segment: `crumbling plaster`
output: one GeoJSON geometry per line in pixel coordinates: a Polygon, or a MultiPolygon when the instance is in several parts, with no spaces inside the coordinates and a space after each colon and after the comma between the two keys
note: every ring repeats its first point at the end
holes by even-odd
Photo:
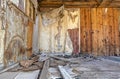
{"type": "MultiPolygon", "coordinates": [[[[79,16],[80,18],[80,13],[79,9],[66,9],[68,10],[64,10],[64,13],[62,18],[57,20],[51,24],[44,24],[47,26],[43,26],[45,25],[41,22],[45,19],[42,18],[43,15],[40,16],[39,27],[39,48],[40,52],[48,52],[46,53],[53,52],[59,52],[57,53],[62,52],[69,53],[69,54],[73,52],[73,48],[71,39],[70,38],[67,30],[70,29],[80,28],[79,27],[80,25],[79,18],[80,20],[79,16]]],[[[49,13],[49,12],[47,13],[51,15],[48,16],[46,14],[46,20],[48,19],[52,21],[51,18],[48,17],[51,16],[49,17],[54,16],[55,16],[57,12],[49,13]]],[[[55,11],[54,9],[53,11],[55,11]]]]}
{"type": "MultiPolygon", "coordinates": [[[[29,45],[27,41],[28,39],[28,31],[31,30],[31,26],[29,26],[29,22],[34,23],[32,19],[30,19],[30,17],[26,15],[26,13],[21,11],[19,7],[18,9],[17,6],[15,2],[14,2],[9,1],[8,3],[8,0],[4,0],[3,3],[8,5],[1,5],[3,6],[1,10],[4,10],[0,12],[0,17],[1,15],[0,22],[0,38],[1,36],[0,40],[1,44],[0,42],[0,62],[2,65],[3,63],[5,67],[15,63],[21,60],[28,58],[30,54],[28,54],[27,49],[28,45],[29,45]]],[[[13,0],[16,1],[20,1],[18,0],[13,0]]],[[[32,41],[32,39],[28,40],[31,41],[32,41]]],[[[31,53],[33,52],[28,52],[31,53]]]]}

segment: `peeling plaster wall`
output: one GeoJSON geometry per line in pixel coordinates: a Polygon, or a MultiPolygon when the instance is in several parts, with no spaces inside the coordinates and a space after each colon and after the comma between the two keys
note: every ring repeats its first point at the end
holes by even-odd
{"type": "Polygon", "coordinates": [[[4,56],[5,62],[3,63],[10,65],[8,64],[14,63],[21,60],[22,59],[28,58],[27,57],[27,56],[25,52],[25,48],[27,47],[26,43],[27,39],[27,23],[28,19],[18,11],[13,8],[9,8],[8,6],[7,11],[7,19],[6,32],[5,47],[5,51],[4,56]]]}
{"type": "MultiPolygon", "coordinates": [[[[27,11],[25,14],[25,5],[24,7],[25,3],[26,0],[1,0],[0,11],[0,69],[4,67],[8,67],[8,66],[13,64],[19,61],[29,58],[32,54],[32,42],[33,32],[33,28],[34,22],[33,17],[29,16],[32,15],[34,14],[31,12],[30,11],[30,15],[27,15],[27,11]]],[[[28,11],[31,9],[28,9],[30,7],[33,8],[34,8],[33,6],[30,6],[28,7],[27,8],[28,11]]]]}
{"type": "Polygon", "coordinates": [[[5,34],[5,30],[0,30],[0,64],[3,64],[3,60],[4,52],[4,40],[5,34]]]}
{"type": "Polygon", "coordinates": [[[54,23],[47,26],[44,26],[42,23],[42,16],[40,16],[40,19],[39,24],[40,22],[39,31],[39,48],[41,52],[47,52],[45,53],[54,52],[61,52],[72,53],[73,51],[72,41],[71,40],[67,30],[70,29],[80,28],[79,27],[80,23],[79,21],[80,13],[79,9],[66,9],[68,10],[64,10],[64,16],[59,20],[54,23]]]}
{"type": "Polygon", "coordinates": [[[4,65],[5,67],[15,63],[22,60],[26,59],[30,57],[32,53],[32,37],[33,27],[33,23],[34,23],[32,19],[29,19],[31,18],[27,16],[20,10],[13,5],[12,4],[8,4],[10,5],[7,5],[6,12],[6,16],[5,14],[6,18],[5,33],[4,37],[5,35],[4,52],[4,65]]]}
{"type": "Polygon", "coordinates": [[[27,0],[9,0],[12,2],[18,7],[20,7],[18,8],[25,12],[25,1],[27,0]]]}

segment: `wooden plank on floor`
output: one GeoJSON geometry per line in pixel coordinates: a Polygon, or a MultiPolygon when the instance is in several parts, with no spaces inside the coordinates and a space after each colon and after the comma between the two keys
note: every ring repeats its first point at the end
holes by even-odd
{"type": "Polygon", "coordinates": [[[5,72],[1,74],[0,75],[0,79],[13,79],[21,72],[5,72]]]}
{"type": "Polygon", "coordinates": [[[15,78],[12,79],[37,79],[38,78],[39,70],[35,70],[37,71],[24,72],[20,72],[15,78]]]}
{"type": "Polygon", "coordinates": [[[8,70],[13,68],[19,65],[19,63],[17,63],[4,69],[0,71],[0,74],[5,72],[8,71],[8,70]]]}
{"type": "Polygon", "coordinates": [[[64,66],[58,66],[59,69],[64,79],[74,79],[70,76],[71,75],[67,73],[67,71],[62,67],[64,66]]]}
{"type": "Polygon", "coordinates": [[[41,74],[40,72],[40,76],[39,79],[48,79],[48,72],[49,64],[49,60],[46,60],[44,63],[44,64],[41,74]]]}

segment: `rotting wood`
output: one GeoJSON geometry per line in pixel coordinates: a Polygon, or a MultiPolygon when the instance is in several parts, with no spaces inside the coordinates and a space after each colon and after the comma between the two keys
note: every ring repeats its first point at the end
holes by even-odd
{"type": "Polygon", "coordinates": [[[44,63],[44,65],[41,73],[39,77],[39,79],[48,79],[48,72],[49,64],[49,60],[46,60],[44,63]]]}
{"type": "Polygon", "coordinates": [[[58,66],[59,69],[64,79],[74,79],[70,76],[71,75],[67,73],[67,71],[62,67],[64,66],[58,66]]]}

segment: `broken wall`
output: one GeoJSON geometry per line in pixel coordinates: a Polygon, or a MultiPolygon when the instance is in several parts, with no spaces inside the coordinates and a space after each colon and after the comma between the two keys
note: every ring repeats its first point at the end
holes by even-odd
{"type": "MultiPolygon", "coordinates": [[[[75,8],[77,9],[68,9],[60,11],[61,12],[57,12],[55,12],[60,10],[60,9],[55,11],[55,9],[53,10],[48,9],[50,10],[47,13],[49,14],[41,13],[39,24],[40,22],[39,29],[39,48],[40,52],[48,52],[46,53],[53,52],[51,53],[57,52],[61,52],[72,53],[73,51],[73,45],[69,34],[68,29],[77,29],[75,28],[79,29],[80,21],[79,22],[80,13],[79,9],[75,8]],[[62,12],[64,13],[61,16],[59,13],[62,12]],[[44,20],[47,20],[45,21],[44,22],[43,24],[43,19],[44,20]],[[58,15],[59,16],[54,16],[57,15],[57,14],[58,13],[58,15]],[[54,17],[56,18],[53,18],[54,17]]],[[[81,35],[78,35],[78,39],[80,39],[79,36],[81,35]]],[[[78,50],[79,52],[79,48],[78,46],[78,50]]],[[[79,45],[79,42],[78,43],[79,45]]]]}

